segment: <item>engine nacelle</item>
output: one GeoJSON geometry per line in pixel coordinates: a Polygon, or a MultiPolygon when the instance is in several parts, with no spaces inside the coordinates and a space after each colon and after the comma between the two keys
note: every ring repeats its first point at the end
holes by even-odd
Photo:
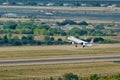
{"type": "Polygon", "coordinates": [[[73,41],[72,44],[75,44],[73,41]]]}

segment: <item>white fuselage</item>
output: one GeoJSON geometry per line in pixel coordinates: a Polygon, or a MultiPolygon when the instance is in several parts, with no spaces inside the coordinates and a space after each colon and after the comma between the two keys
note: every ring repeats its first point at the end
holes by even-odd
{"type": "Polygon", "coordinates": [[[87,44],[88,42],[82,40],[74,37],[72,36],[68,37],[68,40],[71,40],[69,41],[74,42],[78,44],[87,44]]]}
{"type": "Polygon", "coordinates": [[[74,37],[75,36],[70,36],[69,35],[68,40],[77,44],[82,44],[84,46],[92,46],[92,44],[82,40],[74,37]]]}

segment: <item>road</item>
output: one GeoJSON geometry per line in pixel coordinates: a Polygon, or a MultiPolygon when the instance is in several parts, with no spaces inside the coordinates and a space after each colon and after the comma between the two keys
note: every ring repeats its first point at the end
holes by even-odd
{"type": "Polygon", "coordinates": [[[104,61],[102,62],[107,61],[120,61],[120,55],[116,56],[97,56],[83,57],[73,57],[69,58],[71,57],[67,58],[51,58],[47,59],[49,58],[43,59],[25,59],[11,60],[0,60],[0,66],[12,66],[15,65],[13,66],[18,65],[27,65],[42,64],[53,64],[68,63],[74,63],[89,62],[99,62],[104,61]]]}

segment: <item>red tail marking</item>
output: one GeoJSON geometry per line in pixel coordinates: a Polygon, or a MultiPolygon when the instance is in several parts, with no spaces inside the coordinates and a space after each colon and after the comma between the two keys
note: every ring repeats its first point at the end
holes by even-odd
{"type": "Polygon", "coordinates": [[[90,42],[91,43],[95,42],[94,41],[93,37],[90,42]]]}

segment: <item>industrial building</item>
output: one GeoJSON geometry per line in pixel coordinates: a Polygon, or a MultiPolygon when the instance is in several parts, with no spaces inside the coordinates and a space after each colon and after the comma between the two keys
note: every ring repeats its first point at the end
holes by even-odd
{"type": "Polygon", "coordinates": [[[13,5],[17,4],[21,5],[19,4],[24,5],[22,4],[27,5],[39,5],[37,4],[45,5],[50,3],[54,5],[59,5],[68,4],[79,5],[83,4],[81,5],[85,4],[93,6],[106,5],[110,5],[114,4],[118,6],[120,5],[120,0],[0,0],[0,3],[3,4],[8,3],[13,5]]]}

